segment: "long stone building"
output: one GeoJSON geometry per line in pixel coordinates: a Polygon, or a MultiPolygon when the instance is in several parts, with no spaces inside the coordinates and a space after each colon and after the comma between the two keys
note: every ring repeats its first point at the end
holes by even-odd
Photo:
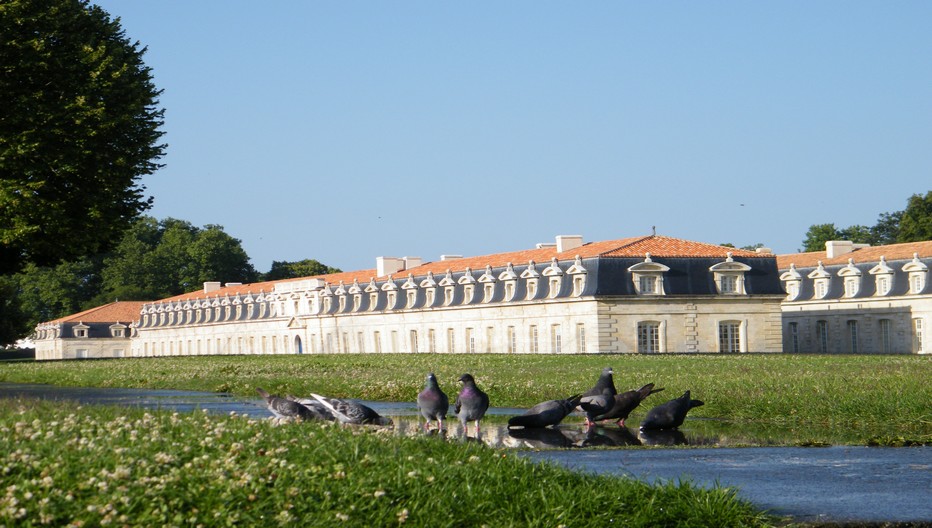
{"type": "MultiPolygon", "coordinates": [[[[446,256],[430,263],[414,257],[378,257],[373,269],[254,284],[207,283],[200,291],[142,304],[125,337],[133,356],[225,354],[380,353],[546,353],[780,352],[785,349],[780,306],[785,298],[776,256],[765,251],[749,251],[653,235],[587,243],[579,236],[557,236],[554,243],[540,244],[531,249],[476,257],[446,256]]],[[[90,340],[93,335],[76,333],[74,324],[88,326],[79,314],[37,326],[37,359],[77,358],[76,349],[92,357],[91,347],[64,347],[54,342],[90,340]]]]}
{"type": "Polygon", "coordinates": [[[801,253],[779,256],[778,261],[787,296],[783,304],[784,352],[845,353],[930,353],[929,326],[932,322],[932,285],[929,280],[929,269],[932,264],[932,241],[871,247],[846,241],[827,242],[826,252],[801,253]]]}
{"type": "Polygon", "coordinates": [[[929,326],[932,322],[932,285],[929,280],[932,241],[872,247],[843,241],[828,242],[825,251],[776,256],[763,249],[755,252],[653,235],[586,243],[578,236],[559,236],[551,243],[525,250],[476,257],[444,256],[432,263],[411,257],[378,257],[373,269],[253,284],[205,283],[203,290],[152,302],[115,303],[39,325],[36,329],[36,359],[219,354],[384,353],[660,353],[777,352],[800,353],[930,353],[929,326]]]}

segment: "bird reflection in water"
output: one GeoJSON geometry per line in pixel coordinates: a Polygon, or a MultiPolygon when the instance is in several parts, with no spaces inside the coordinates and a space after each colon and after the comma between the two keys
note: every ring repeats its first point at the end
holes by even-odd
{"type": "Polygon", "coordinates": [[[524,447],[535,448],[565,448],[573,446],[573,441],[559,429],[555,428],[509,428],[508,431],[509,436],[519,441],[524,447]]]}
{"type": "Polygon", "coordinates": [[[659,430],[641,430],[639,433],[640,440],[643,445],[650,446],[662,446],[689,445],[685,434],[677,429],[663,429],[659,430]]]}
{"type": "Polygon", "coordinates": [[[626,427],[588,427],[584,432],[581,439],[576,442],[576,447],[592,447],[603,446],[610,447],[637,446],[641,444],[637,436],[626,427]]]}

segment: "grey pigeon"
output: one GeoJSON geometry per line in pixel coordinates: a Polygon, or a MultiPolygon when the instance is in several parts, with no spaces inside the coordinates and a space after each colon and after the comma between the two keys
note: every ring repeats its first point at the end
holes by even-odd
{"type": "Polygon", "coordinates": [[[510,418],[508,422],[509,427],[541,428],[551,426],[555,426],[561,422],[579,403],[581,396],[578,394],[565,399],[545,401],[534,406],[521,415],[510,418]]]}
{"type": "Polygon", "coordinates": [[[349,424],[392,425],[393,421],[389,418],[381,416],[375,411],[369,407],[355,401],[324,397],[311,392],[311,396],[326,407],[336,418],[340,423],[349,424]]]}
{"type": "Polygon", "coordinates": [[[614,404],[614,395],[603,392],[603,393],[587,396],[580,397],[579,405],[586,414],[585,426],[589,427],[595,425],[595,417],[602,415],[610,411],[614,404]]]}
{"type": "Polygon", "coordinates": [[[268,409],[276,418],[286,418],[302,420],[314,419],[315,418],[310,411],[303,406],[296,402],[270,394],[261,388],[257,387],[256,391],[265,401],[268,409]]]}
{"type": "Polygon", "coordinates": [[[595,417],[595,421],[600,421],[616,419],[619,426],[625,427],[625,421],[631,412],[640,405],[640,403],[650,395],[665,390],[662,388],[654,389],[654,383],[649,383],[636,390],[631,390],[616,394],[614,397],[614,404],[611,410],[605,414],[595,417]]]}
{"type": "Polygon", "coordinates": [[[682,396],[659,405],[651,409],[641,423],[640,430],[674,429],[680,426],[684,422],[687,412],[692,408],[704,405],[704,402],[700,400],[694,400],[690,398],[690,391],[687,390],[682,396]]]}
{"type": "Polygon", "coordinates": [[[424,425],[425,430],[430,430],[430,421],[435,420],[438,422],[438,430],[443,430],[443,421],[446,417],[449,407],[449,401],[448,397],[440,388],[434,373],[429,373],[427,377],[425,387],[417,396],[416,403],[419,411],[426,421],[424,425]]]}
{"type": "Polygon", "coordinates": [[[310,414],[315,419],[325,421],[336,421],[336,418],[332,412],[324,405],[315,399],[311,398],[298,398],[292,395],[286,395],[286,399],[297,403],[305,407],[310,414]]]}
{"type": "Polygon", "coordinates": [[[489,406],[489,398],[487,394],[478,388],[472,375],[468,373],[464,373],[459,379],[463,386],[455,401],[454,409],[464,428],[464,434],[468,434],[468,421],[476,421],[476,434],[480,435],[480,421],[484,416],[489,406]]]}
{"type": "Polygon", "coordinates": [[[604,393],[614,396],[617,392],[613,379],[613,371],[612,367],[604,367],[599,378],[594,386],[590,389],[582,394],[582,397],[592,396],[604,393]]]}
{"type": "Polygon", "coordinates": [[[595,424],[593,420],[595,417],[606,413],[610,411],[614,404],[614,397],[617,393],[613,379],[613,369],[610,367],[604,367],[595,385],[590,389],[582,394],[579,405],[579,408],[586,413],[586,425],[591,426],[595,424]]]}

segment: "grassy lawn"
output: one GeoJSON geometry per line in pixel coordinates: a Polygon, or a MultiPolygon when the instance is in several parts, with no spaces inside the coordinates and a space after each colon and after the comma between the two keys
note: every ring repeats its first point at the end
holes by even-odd
{"type": "Polygon", "coordinates": [[[686,483],[650,485],[630,479],[587,475],[527,460],[471,442],[450,442],[431,437],[397,438],[372,428],[345,428],[330,424],[292,423],[276,425],[270,420],[196,412],[182,414],[100,406],[79,407],[71,403],[0,399],[0,526],[354,526],[592,526],[768,526],[777,521],[737,498],[732,488],[703,489],[686,483]]]}
{"type": "Polygon", "coordinates": [[[662,401],[691,390],[693,397],[704,400],[706,405],[691,412],[692,416],[792,426],[813,424],[872,429],[879,433],[896,433],[929,439],[932,427],[932,357],[908,356],[730,355],[518,355],[365,354],[359,355],[217,356],[9,363],[0,368],[0,382],[42,383],[70,386],[161,388],[222,392],[254,397],[257,385],[274,393],[319,394],[379,401],[413,401],[428,372],[436,372],[442,388],[451,395],[458,391],[457,376],[470,371],[490,395],[493,407],[527,407],[544,400],[563,397],[591,388],[603,366],[613,366],[618,390],[627,390],[652,381],[667,391],[652,398],[662,401]]]}

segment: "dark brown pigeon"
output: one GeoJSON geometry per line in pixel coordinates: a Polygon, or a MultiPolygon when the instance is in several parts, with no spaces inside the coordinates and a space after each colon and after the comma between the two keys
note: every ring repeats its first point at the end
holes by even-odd
{"type": "Polygon", "coordinates": [[[468,421],[475,421],[476,425],[476,434],[480,435],[480,421],[484,416],[489,406],[489,399],[488,395],[477,387],[475,380],[471,374],[465,373],[459,379],[463,386],[455,401],[454,408],[455,413],[459,418],[464,428],[464,434],[468,434],[468,421]]]}
{"type": "Polygon", "coordinates": [[[577,394],[569,398],[558,400],[551,400],[540,403],[527,410],[524,414],[510,418],[508,422],[509,427],[541,428],[551,426],[556,426],[569,414],[570,414],[579,403],[581,395],[577,394]]]}
{"type": "Polygon", "coordinates": [[[625,427],[625,421],[631,412],[640,405],[640,403],[650,395],[665,390],[662,388],[654,389],[654,384],[650,383],[636,390],[631,390],[614,395],[614,404],[611,410],[605,414],[595,417],[595,422],[616,419],[619,426],[625,427]]]}
{"type": "Polygon", "coordinates": [[[449,407],[449,401],[448,397],[440,388],[434,373],[429,373],[427,377],[425,388],[417,395],[416,401],[418,409],[426,421],[424,425],[425,430],[429,430],[431,421],[436,420],[438,424],[438,430],[443,430],[443,421],[446,417],[449,407]]]}
{"type": "Polygon", "coordinates": [[[694,400],[690,398],[690,391],[687,390],[682,396],[659,405],[651,409],[641,423],[640,430],[674,429],[680,426],[684,421],[687,413],[692,408],[704,405],[704,402],[700,400],[694,400]]]}

